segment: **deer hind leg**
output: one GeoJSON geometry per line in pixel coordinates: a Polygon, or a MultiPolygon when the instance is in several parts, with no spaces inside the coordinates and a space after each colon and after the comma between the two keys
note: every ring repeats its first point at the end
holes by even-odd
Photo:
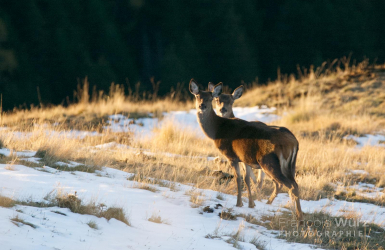
{"type": "Polygon", "coordinates": [[[243,163],[242,164],[246,167],[244,167],[246,170],[245,178],[245,182],[247,187],[249,200],[249,208],[251,208],[255,207],[255,204],[253,200],[251,189],[251,180],[250,182],[251,177],[252,176],[250,176],[252,172],[251,167],[243,163]]]}
{"type": "Polygon", "coordinates": [[[275,183],[275,188],[273,193],[269,199],[267,203],[267,204],[271,204],[271,203],[274,199],[281,188],[282,184],[290,190],[288,192],[291,199],[295,206],[296,212],[296,217],[300,224],[303,224],[303,214],[300,203],[299,194],[299,190],[298,185],[295,180],[291,179],[288,178],[282,175],[281,175],[279,179],[274,179],[272,178],[274,185],[275,183]]]}
{"type": "Polygon", "coordinates": [[[265,156],[258,161],[260,165],[266,174],[270,176],[273,181],[275,188],[273,193],[269,199],[268,204],[273,201],[282,185],[283,185],[289,189],[289,194],[293,202],[295,203],[296,207],[297,218],[300,219],[302,218],[302,213],[299,198],[299,192],[297,183],[295,181],[293,176],[285,176],[282,172],[280,163],[279,159],[276,154],[272,153],[265,156]]]}
{"type": "Polygon", "coordinates": [[[272,204],[272,203],[276,197],[278,193],[282,187],[282,185],[273,179],[272,178],[274,186],[274,190],[267,202],[267,204],[272,204]]]}
{"type": "Polygon", "coordinates": [[[287,177],[282,173],[280,163],[278,157],[274,154],[270,154],[265,156],[261,159],[260,164],[266,174],[270,176],[272,180],[278,184],[282,184],[289,189],[289,194],[292,200],[296,204],[296,208],[297,220],[301,221],[303,217],[299,197],[299,192],[298,185],[294,179],[294,176],[289,176],[287,177]]]}
{"type": "Polygon", "coordinates": [[[303,214],[300,203],[299,194],[299,190],[298,185],[295,180],[292,180],[292,186],[290,190],[289,188],[289,194],[291,199],[295,205],[296,209],[296,215],[298,220],[302,225],[303,221],[303,214]]]}
{"type": "Polygon", "coordinates": [[[237,185],[238,193],[237,198],[237,202],[236,206],[238,207],[242,207],[243,206],[242,197],[242,189],[241,185],[242,179],[240,170],[239,165],[239,163],[235,161],[231,161],[230,164],[234,169],[235,170],[235,174],[237,185]]]}
{"type": "Polygon", "coordinates": [[[288,193],[294,205],[295,205],[296,213],[297,220],[298,220],[300,224],[303,224],[303,214],[300,203],[299,194],[299,190],[298,185],[294,179],[290,179],[282,175],[280,179],[280,182],[289,189],[288,193]]]}

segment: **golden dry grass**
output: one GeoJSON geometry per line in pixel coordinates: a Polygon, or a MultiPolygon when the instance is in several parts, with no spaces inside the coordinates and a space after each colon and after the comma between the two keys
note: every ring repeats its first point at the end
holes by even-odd
{"type": "Polygon", "coordinates": [[[153,132],[154,132],[154,136],[149,140],[142,143],[143,147],[150,148],[154,150],[158,149],[162,149],[162,151],[167,152],[189,156],[217,156],[217,150],[212,146],[212,142],[203,137],[203,139],[198,137],[196,131],[185,128],[173,120],[167,120],[160,125],[160,127],[156,127],[153,132]]]}
{"type": "MultiPolygon", "coordinates": [[[[132,187],[158,192],[157,186],[166,187],[178,192],[178,182],[193,186],[186,194],[190,196],[191,207],[202,207],[207,197],[197,188],[210,189],[218,192],[217,199],[223,199],[224,194],[236,194],[236,180],[221,181],[213,174],[215,170],[233,173],[227,164],[212,162],[206,157],[219,156],[219,152],[208,138],[198,138],[196,132],[182,126],[171,120],[164,121],[152,131],[153,136],[149,139],[140,138],[131,133],[114,133],[103,128],[108,120],[108,115],[120,113],[133,118],[147,117],[149,112],[162,120],[162,112],[181,109],[188,110],[194,106],[192,101],[181,101],[169,98],[152,101],[140,100],[131,96],[124,96],[121,86],[113,85],[108,95],[100,95],[90,101],[86,85],[79,93],[79,102],[66,107],[60,106],[19,110],[2,115],[0,123],[6,129],[0,129],[0,147],[5,147],[13,151],[32,150],[37,152],[36,157],[41,158],[41,163],[32,163],[13,153],[7,157],[0,155],[0,163],[8,165],[7,170],[18,170],[13,165],[20,164],[39,169],[45,165],[64,171],[84,171],[93,173],[103,167],[116,168],[133,174],[129,179],[135,181],[132,187]],[[98,135],[77,137],[68,133],[72,129],[91,131],[97,131],[98,135]],[[83,164],[76,168],[59,165],[60,161],[70,165],[70,160],[83,164]]],[[[300,144],[297,161],[297,172],[296,179],[300,187],[300,198],[307,200],[315,200],[326,197],[351,201],[371,203],[382,206],[385,204],[385,195],[374,198],[365,198],[349,188],[359,182],[371,183],[380,188],[385,188],[385,151],[383,147],[366,146],[358,150],[353,142],[344,138],[348,135],[357,135],[383,133],[385,129],[385,79],[384,66],[368,67],[367,61],[356,66],[331,67],[302,73],[298,79],[294,77],[281,77],[265,86],[255,86],[247,91],[244,96],[234,103],[238,106],[264,105],[277,107],[277,112],[282,118],[274,122],[274,125],[285,126],[295,134],[300,144]],[[350,170],[364,170],[367,174],[352,174],[350,170]]],[[[381,228],[375,225],[370,225],[371,230],[377,230],[372,238],[361,237],[350,241],[324,237],[297,237],[292,235],[281,237],[289,241],[317,244],[326,247],[358,247],[364,250],[383,243],[383,237],[376,237],[381,228]]],[[[84,204],[74,196],[66,195],[55,197],[55,202],[76,212],[94,214],[99,217],[116,218],[129,225],[129,221],[121,208],[107,208],[93,202],[84,204]]],[[[267,219],[271,229],[283,230],[276,225],[282,219],[292,220],[291,213],[285,213],[267,219]]],[[[261,197],[268,198],[274,188],[270,180],[266,177],[262,190],[258,190],[261,197]]],[[[32,203],[25,204],[0,196],[0,206],[10,207],[16,204],[37,205],[32,203]]],[[[236,245],[243,240],[239,230],[230,237],[229,243],[236,245]]],[[[153,213],[147,220],[158,223],[168,223],[157,213],[153,213]]],[[[330,219],[335,217],[322,213],[306,214],[307,220],[313,216],[330,219]]],[[[253,238],[250,242],[263,250],[265,243],[253,238]]],[[[237,218],[228,210],[221,213],[223,219],[237,218]]],[[[260,220],[244,215],[246,221],[259,224],[260,220]]],[[[346,211],[345,217],[355,220],[357,215],[346,211]]],[[[88,226],[97,229],[96,223],[89,221],[88,226]]],[[[308,233],[312,230],[322,229],[303,229],[308,233]]],[[[247,197],[245,185],[243,196],[247,197]]]]}
{"type": "Polygon", "coordinates": [[[155,223],[162,224],[166,224],[170,225],[170,223],[165,219],[160,216],[159,212],[155,211],[150,215],[152,216],[148,218],[148,221],[155,223]]]}
{"type": "Polygon", "coordinates": [[[11,112],[3,113],[0,117],[0,125],[10,127],[15,127],[19,130],[27,129],[36,124],[59,124],[64,129],[100,130],[102,126],[108,118],[107,116],[119,113],[127,115],[134,118],[138,117],[147,116],[150,112],[156,117],[161,117],[163,112],[174,110],[188,110],[194,107],[193,101],[183,101],[179,98],[166,97],[162,99],[151,100],[141,99],[133,95],[125,96],[123,86],[112,84],[109,93],[99,93],[96,97],[90,98],[88,83],[85,82],[83,88],[78,89],[78,102],[65,107],[63,105],[42,107],[32,107],[29,109],[16,109],[11,112]]]}
{"type": "Polygon", "coordinates": [[[16,203],[13,199],[0,195],[0,207],[13,207],[16,203]]]}
{"type": "Polygon", "coordinates": [[[257,219],[251,215],[237,214],[251,224],[262,225],[270,229],[277,230],[278,234],[278,238],[284,239],[290,242],[295,242],[313,244],[326,249],[360,249],[364,250],[371,249],[375,249],[382,250],[385,242],[383,235],[385,231],[382,227],[372,223],[364,223],[361,219],[360,215],[351,211],[345,211],[344,216],[333,216],[323,211],[305,214],[304,219],[304,225],[298,226],[296,222],[295,215],[289,212],[281,211],[272,215],[264,215],[261,219],[257,219]]]}
{"type": "MultiPolygon", "coordinates": [[[[130,96],[125,96],[120,86],[114,85],[108,95],[102,95],[90,102],[85,90],[79,97],[80,102],[66,107],[61,106],[24,110],[18,110],[3,115],[1,123],[8,128],[0,130],[0,140],[4,146],[15,151],[28,150],[38,151],[44,165],[53,166],[59,161],[63,162],[74,161],[84,164],[88,168],[99,169],[104,166],[120,169],[135,174],[133,178],[145,187],[151,184],[161,185],[160,180],[172,181],[168,184],[171,189],[175,182],[187,184],[200,188],[207,188],[223,193],[234,194],[236,190],[234,180],[224,183],[219,182],[212,174],[214,170],[231,171],[226,164],[219,164],[207,160],[207,156],[218,156],[219,152],[207,138],[198,138],[194,131],[181,127],[173,121],[165,121],[153,131],[153,137],[149,140],[140,139],[129,133],[115,133],[103,129],[107,115],[122,113],[132,117],[148,116],[148,111],[160,118],[163,111],[189,109],[194,106],[192,102],[183,102],[169,98],[153,101],[140,100],[135,102],[130,96]],[[99,132],[98,136],[72,137],[64,132],[72,128],[99,132]],[[117,147],[113,145],[108,149],[94,147],[112,142],[120,143],[130,147],[117,147]]],[[[367,146],[360,150],[354,148],[355,144],[343,138],[347,135],[360,135],[384,131],[385,121],[381,108],[384,104],[381,98],[385,85],[383,66],[369,68],[366,62],[356,66],[342,69],[338,67],[321,70],[311,70],[297,79],[293,77],[281,77],[268,85],[252,88],[239,100],[235,104],[239,106],[266,105],[279,107],[277,113],[283,117],[273,124],[289,128],[299,140],[300,146],[297,163],[297,178],[303,199],[317,199],[334,195],[335,191],[330,183],[350,185],[358,181],[354,175],[347,174],[352,169],[361,169],[366,171],[377,186],[384,186],[385,149],[367,146]],[[378,101],[375,102],[364,101],[370,97],[378,101]]],[[[262,193],[268,196],[272,190],[271,183],[266,179],[262,193]]]]}

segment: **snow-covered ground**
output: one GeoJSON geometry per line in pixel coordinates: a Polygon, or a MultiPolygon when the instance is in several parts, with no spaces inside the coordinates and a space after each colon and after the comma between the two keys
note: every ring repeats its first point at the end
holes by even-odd
{"type": "MultiPolygon", "coordinates": [[[[287,210],[282,207],[289,202],[288,194],[279,194],[272,205],[267,205],[265,200],[261,202],[256,201],[256,207],[252,209],[246,207],[239,208],[235,207],[236,196],[224,195],[225,200],[216,199],[217,192],[209,190],[201,190],[206,198],[204,204],[199,208],[191,208],[190,196],[185,191],[193,190],[191,186],[177,184],[177,192],[165,187],[156,187],[159,191],[155,193],[142,189],[136,188],[137,183],[126,179],[132,174],[109,168],[105,168],[97,173],[73,172],[58,171],[47,166],[43,170],[15,164],[12,169],[7,168],[7,164],[0,164],[0,181],[1,185],[0,194],[18,200],[29,200],[44,202],[44,197],[54,190],[73,194],[77,192],[78,197],[86,202],[92,200],[111,206],[121,207],[127,212],[132,227],[114,219],[108,220],[89,215],[83,215],[72,213],[69,209],[56,207],[44,208],[17,205],[11,208],[0,207],[0,235],[1,249],[139,249],[234,249],[231,244],[226,242],[226,236],[237,231],[240,226],[244,226],[243,233],[246,242],[255,237],[266,245],[266,249],[314,249],[313,245],[290,243],[276,238],[276,233],[270,231],[263,227],[250,224],[239,218],[235,221],[220,220],[218,214],[222,209],[215,209],[214,213],[202,213],[202,208],[220,203],[227,208],[233,208],[233,214],[251,214],[258,218],[265,214],[271,214],[278,211],[287,210]],[[154,213],[160,215],[168,224],[157,224],[147,220],[154,213]],[[22,224],[16,225],[9,220],[16,216],[32,224],[37,228],[22,224]],[[93,220],[98,226],[97,230],[91,228],[86,224],[93,220]],[[206,238],[207,235],[213,235],[216,230],[221,237],[213,239],[206,238]]],[[[324,211],[336,215],[340,215],[348,211],[354,211],[362,215],[362,220],[373,221],[385,225],[385,208],[371,204],[357,203],[325,199],[317,201],[300,201],[304,212],[324,211]]],[[[256,249],[251,243],[238,242],[243,249],[256,249]]],[[[27,159],[32,157],[33,151],[17,153],[27,159]]],[[[6,153],[6,149],[1,152],[6,153]]]]}
{"type": "MultiPolygon", "coordinates": [[[[31,249],[35,250],[56,249],[200,249],[235,249],[226,240],[241,227],[245,242],[238,242],[241,249],[257,249],[249,241],[255,237],[267,249],[315,249],[314,245],[291,243],[277,238],[277,232],[246,222],[240,216],[236,221],[221,220],[218,215],[223,208],[214,209],[214,213],[206,213],[201,209],[206,206],[213,208],[218,202],[225,208],[233,208],[233,214],[250,214],[260,220],[263,215],[289,211],[283,207],[291,201],[286,193],[279,194],[271,206],[264,201],[255,201],[257,207],[250,209],[246,205],[241,208],[235,207],[236,196],[222,194],[224,200],[217,200],[217,191],[193,189],[204,193],[204,204],[197,208],[192,208],[188,192],[194,187],[176,183],[177,191],[164,187],[155,186],[159,191],[154,193],[147,190],[137,188],[138,182],[128,180],[131,174],[111,168],[104,168],[96,173],[74,172],[59,171],[48,166],[41,168],[32,168],[21,165],[0,164],[0,195],[17,200],[32,200],[38,202],[45,202],[44,197],[51,192],[75,193],[84,202],[90,201],[123,208],[128,216],[131,226],[114,219],[108,220],[94,216],[72,213],[69,209],[56,207],[44,208],[17,205],[11,208],[0,207],[0,249],[31,249]],[[154,214],[160,215],[167,224],[157,224],[147,220],[154,214]],[[11,219],[17,217],[36,226],[35,228],[19,223],[12,223],[11,219]],[[99,229],[92,229],[86,224],[94,221],[99,229]],[[214,234],[220,236],[215,238],[205,237],[214,234]]],[[[134,131],[136,135],[151,136],[153,129],[168,121],[172,121],[181,125],[185,128],[189,127],[203,136],[196,119],[196,110],[164,113],[163,119],[149,118],[132,119],[122,115],[112,115],[106,128],[114,132],[134,131]]],[[[347,212],[353,212],[359,215],[362,220],[377,223],[385,228],[385,208],[371,204],[325,199],[317,201],[301,201],[302,209],[305,213],[320,211],[339,216],[347,212]]],[[[275,108],[256,107],[252,108],[234,108],[235,116],[249,121],[258,120],[264,122],[270,122],[280,118],[274,113],[275,108]]],[[[28,161],[38,162],[34,151],[13,152],[3,147],[0,153],[6,156],[13,154],[28,161]]],[[[380,194],[385,190],[361,182],[356,186],[349,187],[369,195],[380,194]]],[[[99,135],[95,132],[71,131],[62,133],[56,132],[49,135],[76,138],[99,135]]],[[[113,150],[120,147],[125,147],[136,152],[135,148],[112,142],[91,147],[90,150],[113,150]]],[[[24,133],[17,133],[14,137],[29,136],[24,133]]],[[[170,157],[186,157],[179,155],[165,153],[170,157]]],[[[69,162],[70,167],[79,164],[75,162],[69,162]]],[[[137,151],[146,154],[152,154],[144,150],[137,151]]],[[[377,142],[385,138],[376,137],[377,142]]]]}
{"type": "Polygon", "coordinates": [[[351,139],[357,142],[357,148],[361,148],[365,146],[378,146],[385,147],[385,135],[377,134],[375,135],[367,134],[364,136],[360,137],[352,135],[349,135],[344,138],[347,139],[351,139]]]}

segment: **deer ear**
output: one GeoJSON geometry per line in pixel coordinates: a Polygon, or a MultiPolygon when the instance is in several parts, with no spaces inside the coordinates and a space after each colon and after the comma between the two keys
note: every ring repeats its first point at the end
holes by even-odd
{"type": "Polygon", "coordinates": [[[221,82],[219,83],[218,84],[214,86],[214,88],[212,92],[212,95],[215,99],[215,97],[219,97],[219,95],[220,95],[222,91],[223,83],[221,82]]]}
{"type": "Polygon", "coordinates": [[[242,96],[244,88],[242,84],[241,86],[240,86],[233,91],[232,95],[234,100],[238,99],[242,96]]]}
{"type": "Polygon", "coordinates": [[[208,91],[213,92],[215,85],[211,82],[209,82],[208,85],[208,91]]]}
{"type": "Polygon", "coordinates": [[[189,89],[192,94],[197,95],[199,93],[199,89],[198,85],[193,78],[192,80],[191,78],[189,85],[189,89]]]}

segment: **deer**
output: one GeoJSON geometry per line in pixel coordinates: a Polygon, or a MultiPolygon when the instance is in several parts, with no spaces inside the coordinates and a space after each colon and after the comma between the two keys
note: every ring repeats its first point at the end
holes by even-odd
{"type": "MultiPolygon", "coordinates": [[[[234,101],[238,99],[242,96],[244,88],[242,84],[234,90],[232,94],[226,94],[222,93],[217,97],[214,98],[216,113],[218,115],[225,118],[235,118],[233,111],[233,107],[234,101]]],[[[250,184],[250,177],[256,185],[258,189],[262,189],[263,180],[265,175],[261,168],[257,169],[258,177],[256,178],[252,170],[251,166],[241,163],[241,165],[245,173],[245,182],[248,187],[250,184]]],[[[208,85],[208,90],[212,92],[215,85],[210,81],[208,85]]],[[[249,202],[249,207],[253,207],[256,205],[252,201],[251,204],[249,202]]],[[[249,199],[253,199],[250,196],[249,199]]]]}
{"type": "MultiPolygon", "coordinates": [[[[226,118],[218,116],[213,109],[212,103],[213,99],[220,96],[223,86],[222,82],[215,85],[212,91],[205,91],[201,90],[195,80],[191,79],[189,85],[189,90],[195,97],[195,102],[197,113],[197,120],[202,130],[207,137],[212,140],[217,148],[226,158],[235,172],[237,187],[237,207],[243,207],[239,162],[242,162],[254,168],[260,168],[270,177],[274,184],[274,190],[267,203],[271,204],[283,186],[287,187],[290,198],[295,206],[297,219],[299,222],[303,221],[303,214],[301,208],[299,196],[299,188],[295,178],[295,170],[297,154],[299,148],[299,144],[296,138],[287,128],[274,126],[270,126],[258,121],[250,122],[235,118],[226,118]]],[[[252,199],[249,199],[249,206],[253,205],[252,199]]],[[[250,198],[251,196],[251,191],[248,186],[248,192],[250,198]]]]}

